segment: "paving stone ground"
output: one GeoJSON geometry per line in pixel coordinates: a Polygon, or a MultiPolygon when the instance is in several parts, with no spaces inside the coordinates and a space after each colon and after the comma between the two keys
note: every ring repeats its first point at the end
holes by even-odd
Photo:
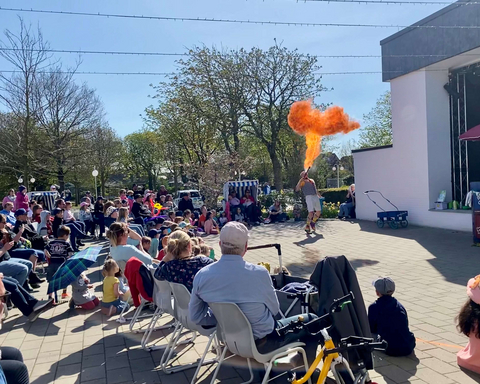
{"type": "MultiPolygon", "coordinates": [[[[466,344],[467,338],[457,332],[454,319],[466,299],[465,286],[469,278],[480,273],[480,248],[471,247],[471,235],[467,233],[420,227],[394,230],[388,228],[378,229],[374,223],[358,221],[353,222],[324,220],[318,223],[318,234],[306,238],[300,223],[287,223],[254,228],[251,233],[250,246],[276,242],[282,244],[283,262],[293,275],[308,277],[317,261],[326,256],[345,255],[356,270],[366,305],[375,300],[375,292],[370,282],[378,276],[391,276],[396,282],[396,296],[407,309],[411,328],[417,338],[415,355],[402,358],[392,358],[379,353],[375,353],[375,370],[370,373],[376,383],[459,384],[480,383],[480,377],[461,371],[456,363],[456,352],[466,344]]],[[[30,372],[31,384],[50,383],[60,384],[79,383],[164,383],[187,384],[193,375],[193,369],[176,374],[166,375],[157,368],[163,351],[146,352],[140,348],[141,335],[130,332],[127,325],[115,322],[116,317],[108,319],[96,311],[69,310],[68,304],[62,304],[44,313],[35,323],[28,323],[17,309],[13,309],[0,332],[0,345],[19,347],[30,372]]],[[[224,384],[240,383],[248,377],[243,359],[234,359],[230,364],[221,369],[217,382],[224,384]]],[[[173,365],[184,364],[195,361],[203,351],[207,340],[200,336],[193,347],[185,347],[177,352],[173,365]]],[[[274,249],[247,252],[246,259],[251,262],[267,262],[278,266],[278,258],[274,249]]],[[[100,266],[88,270],[98,296],[101,297],[100,266]]],[[[154,332],[152,339],[163,346],[166,342],[169,330],[154,332]]],[[[213,368],[202,368],[199,382],[210,383],[213,368]]],[[[46,283],[35,295],[39,298],[46,297],[46,283]]],[[[207,241],[219,251],[216,237],[209,237],[207,241]]],[[[98,262],[103,262],[107,249],[106,247],[98,262]]],[[[171,319],[166,318],[162,323],[168,323],[171,319]]]]}

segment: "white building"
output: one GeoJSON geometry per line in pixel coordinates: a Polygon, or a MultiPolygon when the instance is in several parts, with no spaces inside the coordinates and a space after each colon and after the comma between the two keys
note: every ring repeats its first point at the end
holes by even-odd
{"type": "MultiPolygon", "coordinates": [[[[447,190],[447,201],[464,201],[471,182],[480,182],[480,142],[464,142],[458,140],[458,136],[473,127],[480,124],[480,28],[480,5],[467,4],[462,0],[381,41],[383,80],[390,82],[392,107],[393,145],[384,147],[354,151],[356,194],[356,214],[359,219],[376,220],[377,207],[371,203],[363,192],[367,190],[379,190],[402,210],[408,210],[410,224],[469,231],[472,227],[471,211],[451,210],[440,211],[433,208],[441,190],[447,190]],[[459,26],[473,26],[476,28],[455,28],[459,26]]],[[[393,210],[388,204],[382,204],[386,209],[393,210]]],[[[383,203],[381,198],[375,196],[375,201],[383,203]]]]}

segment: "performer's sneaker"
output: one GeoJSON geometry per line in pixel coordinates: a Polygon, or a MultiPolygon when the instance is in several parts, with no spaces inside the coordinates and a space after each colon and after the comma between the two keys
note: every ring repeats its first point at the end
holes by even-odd
{"type": "Polygon", "coordinates": [[[309,224],[308,223],[305,227],[305,231],[308,235],[309,234],[312,232],[311,228],[309,224]]]}

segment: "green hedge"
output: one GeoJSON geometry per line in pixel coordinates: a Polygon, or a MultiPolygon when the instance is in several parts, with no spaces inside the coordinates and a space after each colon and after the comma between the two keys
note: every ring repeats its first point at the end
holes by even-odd
{"type": "Polygon", "coordinates": [[[348,188],[349,187],[346,186],[339,188],[324,189],[320,189],[319,191],[322,196],[325,197],[325,202],[330,203],[341,203],[345,202],[348,189],[348,188]]]}

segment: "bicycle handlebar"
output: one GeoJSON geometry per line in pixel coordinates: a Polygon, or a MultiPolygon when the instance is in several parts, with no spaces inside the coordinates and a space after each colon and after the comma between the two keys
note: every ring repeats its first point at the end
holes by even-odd
{"type": "Polygon", "coordinates": [[[334,300],[330,307],[330,314],[332,314],[336,312],[340,312],[344,307],[347,304],[351,304],[355,299],[354,293],[350,291],[349,294],[346,295],[340,298],[334,300]]]}
{"type": "Polygon", "coordinates": [[[357,337],[354,336],[341,341],[339,346],[333,349],[326,350],[324,353],[326,355],[334,353],[340,353],[356,349],[365,349],[371,351],[375,350],[384,351],[388,348],[388,343],[385,339],[380,342],[374,341],[374,339],[357,337]]]}
{"type": "Polygon", "coordinates": [[[324,315],[314,319],[307,323],[304,322],[304,317],[299,314],[297,319],[282,327],[277,329],[278,336],[283,336],[289,333],[299,332],[300,330],[305,329],[309,335],[316,336],[321,332],[312,332],[309,328],[326,320],[330,320],[331,323],[328,328],[333,325],[333,321],[332,314],[337,312],[341,312],[346,305],[352,303],[355,297],[352,291],[350,293],[340,298],[334,300],[330,307],[329,312],[324,315]]]}

